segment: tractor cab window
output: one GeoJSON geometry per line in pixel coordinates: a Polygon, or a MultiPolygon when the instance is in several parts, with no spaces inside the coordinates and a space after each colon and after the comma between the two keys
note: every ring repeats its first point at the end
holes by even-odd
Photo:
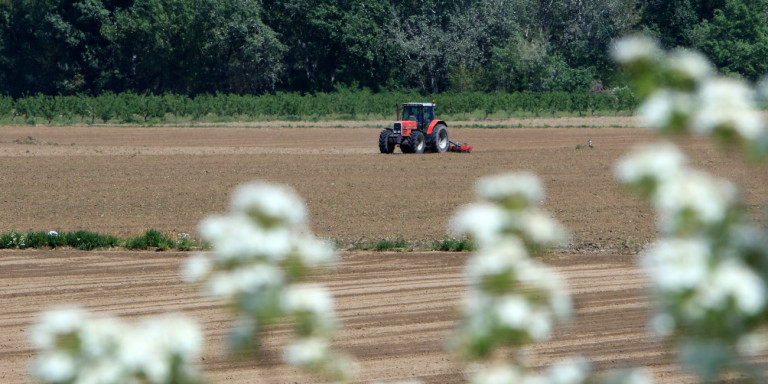
{"type": "Polygon", "coordinates": [[[430,122],[435,119],[434,114],[434,108],[432,107],[426,107],[424,111],[424,119],[426,122],[430,122]]]}
{"type": "Polygon", "coordinates": [[[419,108],[416,106],[405,106],[403,110],[402,120],[405,121],[419,121],[420,119],[419,108]]]}

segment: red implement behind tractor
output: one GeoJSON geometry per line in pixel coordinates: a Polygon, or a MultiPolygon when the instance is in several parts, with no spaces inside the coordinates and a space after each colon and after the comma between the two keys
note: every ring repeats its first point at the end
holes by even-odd
{"type": "Polygon", "coordinates": [[[392,153],[398,144],[403,153],[414,153],[435,152],[440,153],[448,151],[461,152],[471,152],[471,147],[464,145],[464,150],[455,150],[453,145],[448,136],[447,125],[444,121],[435,118],[435,107],[434,103],[403,103],[402,115],[398,114],[399,121],[394,122],[393,127],[382,130],[379,137],[379,148],[381,153],[392,153]]]}

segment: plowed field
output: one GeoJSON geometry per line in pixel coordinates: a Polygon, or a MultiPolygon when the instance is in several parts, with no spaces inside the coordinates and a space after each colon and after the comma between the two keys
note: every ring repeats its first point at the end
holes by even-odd
{"type": "MultiPolygon", "coordinates": [[[[475,146],[472,154],[381,155],[376,143],[382,124],[372,123],[271,123],[186,127],[0,127],[0,232],[88,230],[121,236],[138,235],[151,228],[167,233],[196,233],[196,224],[205,216],[224,211],[233,186],[258,178],[292,185],[306,200],[315,234],[335,240],[342,249],[383,239],[403,239],[417,246],[415,251],[394,252],[340,251],[342,264],[322,281],[333,289],[344,327],[335,344],[356,357],[360,365],[359,379],[364,382],[414,378],[430,383],[464,382],[464,368],[444,347],[456,322],[455,309],[464,291],[463,266],[469,254],[420,251],[436,240],[448,238],[447,223],[456,208],[473,200],[472,185],[478,177],[512,170],[531,170],[540,176],[548,192],[544,207],[572,231],[572,242],[545,259],[566,276],[575,298],[576,313],[573,324],[560,327],[553,341],[526,350],[535,365],[543,367],[565,356],[584,354],[600,369],[642,365],[651,369],[658,383],[690,382],[691,378],[676,368],[667,347],[646,334],[648,305],[644,278],[635,268],[637,255],[655,236],[654,216],[646,203],[623,192],[611,176],[614,162],[636,144],[654,139],[649,132],[633,128],[629,118],[505,120],[512,128],[449,128],[452,139],[475,146]],[[595,148],[585,146],[590,138],[595,148]]],[[[279,343],[288,335],[287,329],[276,329],[266,337],[264,351],[253,360],[232,360],[225,355],[223,341],[232,319],[217,303],[201,297],[196,289],[180,282],[178,267],[189,254],[170,252],[82,251],[58,250],[0,250],[0,383],[29,383],[26,366],[33,353],[28,342],[30,324],[38,312],[59,304],[78,303],[92,310],[131,318],[176,310],[197,318],[204,326],[208,343],[201,363],[212,383],[308,383],[317,381],[281,364],[279,343]]],[[[680,141],[694,166],[738,182],[750,209],[764,226],[768,196],[768,166],[748,163],[738,155],[722,153],[703,140],[680,141]]]]}

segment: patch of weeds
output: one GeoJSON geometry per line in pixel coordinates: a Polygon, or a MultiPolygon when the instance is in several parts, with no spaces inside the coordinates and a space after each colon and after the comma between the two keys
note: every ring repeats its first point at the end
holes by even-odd
{"type": "Polygon", "coordinates": [[[142,236],[129,238],[125,240],[125,247],[132,250],[154,248],[161,250],[165,250],[176,247],[177,242],[174,240],[164,235],[160,232],[154,229],[147,230],[142,236]]]}
{"type": "Polygon", "coordinates": [[[117,237],[109,235],[105,235],[83,230],[67,233],[59,236],[64,237],[64,245],[80,250],[91,250],[99,248],[107,248],[119,246],[120,242],[117,237]]]}
{"type": "Polygon", "coordinates": [[[200,247],[197,243],[192,240],[190,235],[186,233],[181,233],[176,235],[175,248],[182,251],[189,251],[196,247],[200,247]]]}
{"type": "Polygon", "coordinates": [[[45,247],[55,248],[64,246],[66,245],[64,237],[60,236],[55,232],[35,232],[31,231],[26,234],[27,242],[27,247],[37,249],[45,247]]]}
{"type": "Polygon", "coordinates": [[[581,144],[577,144],[575,148],[577,150],[581,149],[582,145],[581,147],[581,144]]]}
{"type": "Polygon", "coordinates": [[[200,243],[193,240],[189,234],[182,233],[177,235],[175,240],[162,234],[158,230],[150,229],[141,236],[124,239],[109,235],[104,235],[83,230],[74,232],[66,233],[31,231],[25,234],[14,231],[0,234],[0,249],[50,248],[69,247],[81,250],[91,250],[99,248],[105,248],[124,247],[131,250],[155,248],[160,250],[175,249],[182,251],[189,251],[195,249],[211,249],[211,245],[207,243],[200,243]]]}
{"type": "Polygon", "coordinates": [[[379,251],[398,250],[405,249],[409,248],[409,244],[405,240],[399,239],[397,240],[381,240],[376,243],[373,248],[374,250],[379,251]]]}
{"type": "Polygon", "coordinates": [[[461,239],[451,238],[437,241],[433,243],[433,249],[438,251],[451,252],[455,252],[472,251],[475,249],[473,243],[467,239],[461,239]]]}
{"type": "Polygon", "coordinates": [[[408,242],[402,239],[392,240],[388,239],[384,239],[377,242],[356,243],[349,247],[348,250],[364,250],[387,251],[393,251],[412,250],[412,248],[408,242]]]}
{"type": "Polygon", "coordinates": [[[0,248],[9,249],[22,249],[26,248],[26,236],[16,231],[13,231],[0,235],[0,248]]]}

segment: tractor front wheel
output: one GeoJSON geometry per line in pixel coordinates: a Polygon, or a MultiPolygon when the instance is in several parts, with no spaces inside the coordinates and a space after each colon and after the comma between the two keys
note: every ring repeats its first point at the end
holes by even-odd
{"type": "Polygon", "coordinates": [[[439,124],[434,127],[433,132],[426,137],[426,143],[429,150],[434,152],[441,153],[446,152],[448,148],[449,144],[449,138],[447,129],[444,124],[439,124]]]}
{"type": "Polygon", "coordinates": [[[413,153],[420,154],[424,152],[426,148],[425,135],[420,131],[413,130],[407,140],[406,139],[407,143],[405,147],[401,144],[401,147],[404,153],[413,153]]]}
{"type": "Polygon", "coordinates": [[[381,153],[389,154],[393,153],[395,145],[390,142],[390,136],[394,133],[390,130],[386,129],[380,133],[379,142],[379,148],[381,153]]]}

